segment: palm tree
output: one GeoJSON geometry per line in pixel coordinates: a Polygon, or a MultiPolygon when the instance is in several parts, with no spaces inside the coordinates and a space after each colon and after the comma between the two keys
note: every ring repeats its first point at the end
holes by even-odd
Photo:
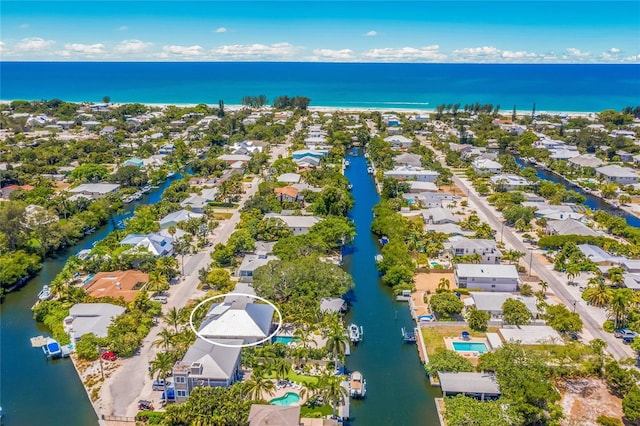
{"type": "Polygon", "coordinates": [[[572,280],[576,278],[576,277],[580,275],[581,270],[580,269],[580,265],[575,263],[569,263],[566,267],[565,274],[566,272],[567,278],[569,283],[574,281],[572,280]]]}
{"type": "Polygon", "coordinates": [[[167,277],[156,271],[149,272],[148,286],[150,291],[156,292],[166,290],[169,288],[169,282],[167,277]]]}
{"type": "Polygon", "coordinates": [[[167,374],[171,372],[175,363],[175,359],[172,355],[168,353],[163,353],[161,352],[156,355],[156,357],[150,364],[150,374],[153,379],[154,375],[157,381],[161,379],[164,381],[164,393],[165,403],[167,397],[166,380],[167,374]]]}
{"type": "Polygon", "coordinates": [[[332,353],[336,362],[344,359],[346,349],[346,345],[348,345],[349,339],[344,329],[337,316],[338,315],[331,315],[327,317],[328,319],[328,326],[324,331],[324,336],[326,339],[326,344],[325,346],[328,351],[332,353]]]}
{"type": "Polygon", "coordinates": [[[631,306],[634,301],[634,291],[627,288],[614,290],[610,299],[608,308],[609,314],[613,316],[616,329],[626,324],[631,306]]]}
{"type": "Polygon", "coordinates": [[[612,286],[617,287],[621,286],[624,282],[624,274],[625,270],[621,267],[613,267],[608,270],[609,279],[612,285],[612,286]]]}
{"type": "Polygon", "coordinates": [[[438,289],[447,290],[450,288],[450,281],[446,278],[442,277],[440,279],[437,287],[438,289]]]}
{"type": "Polygon", "coordinates": [[[542,291],[546,298],[546,291],[548,290],[549,284],[548,282],[541,280],[538,284],[542,291]]]}
{"type": "Polygon", "coordinates": [[[611,298],[611,290],[602,280],[596,285],[588,288],[584,293],[587,300],[589,304],[597,307],[601,307],[606,306],[609,302],[611,298]]]}
{"type": "Polygon", "coordinates": [[[262,396],[264,394],[273,395],[275,389],[275,385],[271,379],[266,378],[266,371],[263,367],[258,367],[253,370],[251,375],[251,379],[246,382],[248,394],[252,399],[257,400],[263,399],[262,396]]]}
{"type": "Polygon", "coordinates": [[[315,346],[317,346],[317,342],[312,338],[309,331],[301,327],[298,327],[293,333],[293,335],[300,344],[302,344],[303,348],[306,349],[310,343],[314,345],[315,346]]]}
{"type": "Polygon", "coordinates": [[[287,377],[287,376],[290,371],[290,367],[284,359],[280,358],[272,365],[272,368],[276,375],[277,380],[283,379],[287,377]]]}
{"type": "Polygon", "coordinates": [[[319,392],[326,400],[330,401],[332,408],[334,417],[335,417],[338,404],[349,396],[347,389],[342,386],[343,376],[335,376],[326,372],[320,377],[318,382],[319,392]]]}
{"type": "Polygon", "coordinates": [[[179,331],[178,326],[182,324],[183,323],[183,319],[180,314],[180,311],[175,307],[172,308],[172,309],[167,312],[163,318],[167,323],[169,325],[174,327],[176,335],[179,331]]]}
{"type": "Polygon", "coordinates": [[[169,329],[165,327],[158,334],[158,339],[153,342],[154,347],[164,347],[166,353],[169,351],[169,348],[172,344],[177,334],[172,333],[169,329]]]}

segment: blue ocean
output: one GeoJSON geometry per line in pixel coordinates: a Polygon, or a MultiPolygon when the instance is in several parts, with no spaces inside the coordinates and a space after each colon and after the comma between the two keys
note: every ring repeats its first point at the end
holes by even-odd
{"type": "Polygon", "coordinates": [[[515,105],[519,111],[530,111],[535,103],[537,111],[562,111],[591,112],[640,104],[640,65],[465,64],[297,63],[223,63],[75,62],[0,62],[0,100],[36,100],[58,98],[69,101],[100,102],[106,95],[115,103],[139,102],[146,103],[200,103],[215,104],[222,99],[227,105],[238,104],[243,96],[265,94],[270,100],[281,95],[310,97],[312,106],[352,108],[390,108],[431,109],[442,103],[475,103],[499,105],[503,111],[511,111],[515,105]]]}

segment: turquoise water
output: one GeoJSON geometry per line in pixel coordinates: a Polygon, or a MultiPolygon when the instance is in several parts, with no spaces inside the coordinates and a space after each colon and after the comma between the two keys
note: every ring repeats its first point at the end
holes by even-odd
{"type": "Polygon", "coordinates": [[[299,402],[300,398],[301,397],[297,394],[292,392],[288,392],[288,393],[281,397],[273,399],[270,402],[271,405],[288,406],[293,404],[299,402]]]}
{"type": "Polygon", "coordinates": [[[535,102],[537,111],[599,111],[610,108],[619,109],[628,105],[636,105],[640,94],[640,66],[636,64],[620,65],[591,64],[432,64],[334,63],[223,63],[57,62],[0,62],[0,95],[3,100],[22,99],[38,100],[55,98],[79,102],[101,102],[105,95],[110,96],[112,102],[173,103],[198,103],[217,104],[221,98],[227,105],[240,104],[242,96],[264,94],[271,100],[280,95],[300,95],[310,97],[312,106],[431,109],[442,103],[449,104],[458,102],[463,105],[475,103],[499,105],[509,114],[515,104],[520,112],[529,112],[535,102]]]}
{"type": "Polygon", "coordinates": [[[471,351],[473,352],[484,353],[488,351],[486,344],[481,342],[465,342],[453,341],[452,344],[454,350],[457,351],[467,352],[471,351]]]}
{"type": "Polygon", "coordinates": [[[275,336],[273,340],[273,343],[279,343],[288,344],[292,342],[298,340],[294,337],[290,336],[275,336]]]}

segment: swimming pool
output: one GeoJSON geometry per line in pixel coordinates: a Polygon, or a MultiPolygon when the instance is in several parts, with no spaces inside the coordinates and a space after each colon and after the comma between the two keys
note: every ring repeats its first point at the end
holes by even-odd
{"type": "Polygon", "coordinates": [[[300,397],[297,393],[289,392],[284,395],[284,396],[272,399],[270,402],[271,405],[285,406],[289,406],[300,401],[300,397]]]}
{"type": "Polygon", "coordinates": [[[282,343],[286,345],[287,345],[292,342],[297,340],[297,338],[292,336],[275,336],[273,340],[273,343],[282,343]]]}
{"type": "Polygon", "coordinates": [[[487,344],[480,342],[469,342],[453,341],[452,344],[453,349],[458,352],[477,352],[481,354],[488,351],[487,344]]]}
{"type": "Polygon", "coordinates": [[[95,274],[91,273],[93,274],[89,274],[83,281],[82,279],[82,284],[85,284],[94,278],[95,274]]]}

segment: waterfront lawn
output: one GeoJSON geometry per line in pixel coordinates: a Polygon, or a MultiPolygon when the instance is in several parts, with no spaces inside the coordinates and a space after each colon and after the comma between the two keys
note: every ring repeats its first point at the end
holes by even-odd
{"type": "MultiPolygon", "coordinates": [[[[471,330],[468,326],[428,326],[421,329],[428,355],[433,355],[438,349],[446,349],[444,339],[446,337],[459,337],[463,331],[468,331],[472,337],[478,337],[482,338],[486,337],[486,332],[480,332],[471,330]]],[[[496,327],[488,327],[487,332],[497,332],[498,328],[496,327]]]]}
{"type": "MultiPolygon", "coordinates": [[[[285,378],[290,381],[300,383],[306,386],[308,384],[312,384],[314,385],[318,383],[318,377],[314,376],[310,376],[302,375],[298,374],[291,370],[289,372],[285,378]]],[[[276,378],[276,374],[272,372],[266,377],[271,378],[276,378]]]]}
{"type": "Polygon", "coordinates": [[[333,413],[332,408],[330,404],[325,404],[325,405],[309,407],[302,404],[300,413],[301,417],[312,418],[319,418],[334,414],[333,413]]]}

